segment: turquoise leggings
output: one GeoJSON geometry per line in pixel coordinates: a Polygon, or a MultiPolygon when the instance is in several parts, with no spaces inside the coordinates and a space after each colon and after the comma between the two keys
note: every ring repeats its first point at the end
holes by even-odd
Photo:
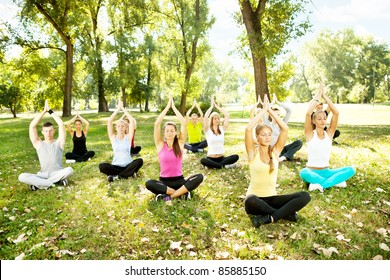
{"type": "Polygon", "coordinates": [[[344,167],[335,169],[330,169],[328,168],[319,170],[315,170],[307,168],[303,168],[300,172],[300,176],[304,182],[309,183],[313,183],[320,184],[324,189],[329,188],[335,185],[347,180],[353,176],[356,172],[355,168],[351,166],[344,167]]]}

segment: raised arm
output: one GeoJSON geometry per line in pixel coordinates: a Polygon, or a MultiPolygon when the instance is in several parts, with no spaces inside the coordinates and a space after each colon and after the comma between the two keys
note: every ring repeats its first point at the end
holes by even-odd
{"type": "Polygon", "coordinates": [[[256,126],[262,122],[263,115],[265,114],[265,110],[261,109],[249,122],[245,130],[245,145],[248,158],[248,161],[252,161],[254,158],[256,153],[255,142],[253,138],[253,130],[256,126]]]}
{"type": "Polygon", "coordinates": [[[58,139],[60,148],[63,150],[65,146],[66,134],[66,132],[64,124],[62,120],[55,112],[51,111],[51,115],[57,124],[58,126],[58,132],[59,134],[58,139]]]}
{"type": "Polygon", "coordinates": [[[312,122],[312,115],[317,104],[321,102],[320,101],[322,95],[322,91],[320,89],[311,101],[310,101],[308,109],[305,116],[304,130],[305,138],[306,136],[306,141],[309,141],[312,137],[313,133],[312,122]]]}
{"type": "Polygon", "coordinates": [[[35,149],[37,149],[39,144],[41,140],[39,137],[37,129],[37,126],[43,117],[49,110],[48,102],[46,99],[43,111],[37,116],[32,120],[29,126],[29,134],[30,140],[32,143],[35,149]]]}
{"type": "Polygon", "coordinates": [[[77,113],[74,117],[67,122],[66,121],[65,125],[70,135],[73,136],[73,130],[71,126],[72,122],[73,124],[75,120],[76,120],[78,116],[77,113]]]}
{"type": "Polygon", "coordinates": [[[198,102],[195,101],[195,104],[199,114],[199,120],[203,125],[203,113],[198,102]]]}
{"type": "Polygon", "coordinates": [[[134,135],[135,124],[135,120],[130,114],[127,110],[127,109],[123,107],[122,109],[125,116],[128,118],[129,122],[128,133],[126,135],[131,143],[132,140],[134,135]]]}
{"type": "Polygon", "coordinates": [[[253,106],[250,111],[250,119],[253,119],[254,118],[256,114],[256,110],[258,109],[258,105],[259,105],[261,101],[260,96],[258,96],[257,99],[257,101],[253,106]]]}
{"type": "Polygon", "coordinates": [[[187,134],[187,122],[186,118],[184,118],[180,112],[175,106],[173,99],[171,99],[171,106],[175,114],[179,120],[180,124],[180,128],[179,143],[180,143],[182,147],[180,148],[184,148],[184,144],[186,140],[187,134]]]}
{"type": "Polygon", "coordinates": [[[171,106],[171,99],[170,97],[165,108],[164,109],[157,118],[154,124],[154,139],[155,145],[159,152],[163,146],[163,140],[161,134],[161,124],[163,120],[171,106]]]}
{"type": "Polygon", "coordinates": [[[277,100],[276,99],[276,103],[286,111],[286,113],[283,119],[283,120],[287,125],[292,112],[291,108],[285,103],[280,102],[277,100]]]}
{"type": "Polygon", "coordinates": [[[90,124],[88,121],[79,114],[77,112],[77,117],[81,120],[84,125],[85,123],[84,129],[83,131],[85,136],[87,136],[89,130],[90,124]]]}
{"type": "Polygon", "coordinates": [[[339,112],[338,110],[329,97],[324,93],[322,95],[324,99],[327,103],[328,105],[328,109],[329,107],[332,114],[332,115],[329,127],[326,132],[327,132],[331,139],[332,138],[336,130],[338,124],[339,112]]]}
{"type": "Polygon", "coordinates": [[[195,107],[196,102],[195,99],[193,104],[188,111],[187,110],[186,116],[188,123],[190,121],[191,113],[194,107],[195,107]]]}
{"type": "Polygon", "coordinates": [[[112,144],[115,138],[115,133],[113,125],[113,122],[116,116],[120,111],[123,106],[121,101],[119,101],[116,109],[108,119],[107,124],[107,130],[109,138],[112,144]]]}
{"type": "Polygon", "coordinates": [[[209,127],[209,117],[211,113],[214,106],[214,100],[212,96],[211,98],[211,105],[210,107],[206,112],[204,116],[203,123],[203,130],[205,134],[208,131],[209,127]]]}
{"type": "Polygon", "coordinates": [[[227,127],[228,127],[230,115],[229,115],[228,111],[224,109],[214,102],[215,106],[216,109],[220,111],[223,115],[224,116],[223,127],[224,131],[226,131],[227,127]]]}
{"type": "Polygon", "coordinates": [[[278,138],[273,148],[273,150],[276,156],[279,156],[283,149],[285,145],[288,135],[288,128],[287,123],[280,118],[277,113],[276,113],[270,108],[268,108],[268,111],[271,116],[276,123],[277,123],[280,128],[280,133],[278,138]]]}

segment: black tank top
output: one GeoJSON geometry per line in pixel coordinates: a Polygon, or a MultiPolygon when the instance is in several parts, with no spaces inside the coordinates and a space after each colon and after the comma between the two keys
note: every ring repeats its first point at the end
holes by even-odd
{"type": "Polygon", "coordinates": [[[82,130],[82,134],[81,137],[77,137],[76,135],[76,131],[75,130],[73,137],[73,145],[74,143],[73,152],[74,154],[81,155],[85,154],[87,152],[86,143],[86,138],[82,130]]]}

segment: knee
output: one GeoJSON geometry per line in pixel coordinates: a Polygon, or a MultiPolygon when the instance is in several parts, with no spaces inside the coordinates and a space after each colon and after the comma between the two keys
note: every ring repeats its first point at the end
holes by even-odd
{"type": "Polygon", "coordinates": [[[356,174],[356,169],[352,166],[347,167],[349,168],[349,172],[350,172],[352,176],[356,174]]]}
{"type": "Polygon", "coordinates": [[[21,182],[25,181],[28,175],[28,173],[22,173],[18,176],[18,180],[21,182]]]}
{"type": "Polygon", "coordinates": [[[66,167],[65,170],[66,170],[66,174],[69,176],[73,174],[73,170],[72,167],[66,167]]]}
{"type": "Polygon", "coordinates": [[[150,192],[153,184],[153,180],[149,180],[145,182],[145,186],[150,192]]]}
{"type": "Polygon", "coordinates": [[[300,195],[302,199],[305,203],[306,204],[310,202],[311,198],[310,194],[307,192],[304,191],[300,192],[300,195]]]}
{"type": "Polygon", "coordinates": [[[308,169],[309,168],[303,168],[300,172],[300,174],[299,174],[302,179],[307,175],[308,169]]]}
{"type": "Polygon", "coordinates": [[[300,150],[302,148],[303,144],[304,143],[300,140],[297,140],[296,142],[297,144],[297,146],[300,150]]]}
{"type": "Polygon", "coordinates": [[[206,165],[208,161],[207,158],[202,158],[200,161],[202,165],[206,165]]]}

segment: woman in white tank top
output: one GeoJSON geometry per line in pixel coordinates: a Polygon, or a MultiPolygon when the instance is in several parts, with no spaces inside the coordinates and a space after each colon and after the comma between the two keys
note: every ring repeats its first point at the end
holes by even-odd
{"type": "Polygon", "coordinates": [[[208,145],[208,152],[206,158],[202,158],[200,162],[204,167],[217,169],[226,168],[233,168],[240,157],[236,154],[224,157],[224,134],[228,126],[229,120],[229,113],[225,110],[216,104],[213,98],[211,98],[211,104],[210,108],[206,112],[204,118],[204,122],[203,129],[206,136],[207,141],[208,145]],[[220,115],[216,112],[211,113],[214,107],[222,113],[224,117],[221,127],[220,124],[221,124],[220,115]]]}
{"type": "Polygon", "coordinates": [[[322,84],[318,93],[310,103],[306,115],[304,130],[308,152],[308,160],[306,168],[301,169],[300,176],[308,186],[308,191],[319,190],[321,193],[325,189],[335,186],[346,188],[346,181],[354,175],[356,171],[352,166],[350,166],[334,169],[329,169],[329,161],[331,153],[332,140],[338,124],[339,111],[338,110],[330,99],[324,92],[322,84]],[[319,111],[313,112],[317,104],[321,102],[322,97],[327,103],[332,115],[330,122],[329,128],[325,130],[327,123],[327,114],[323,111],[319,111]]]}

